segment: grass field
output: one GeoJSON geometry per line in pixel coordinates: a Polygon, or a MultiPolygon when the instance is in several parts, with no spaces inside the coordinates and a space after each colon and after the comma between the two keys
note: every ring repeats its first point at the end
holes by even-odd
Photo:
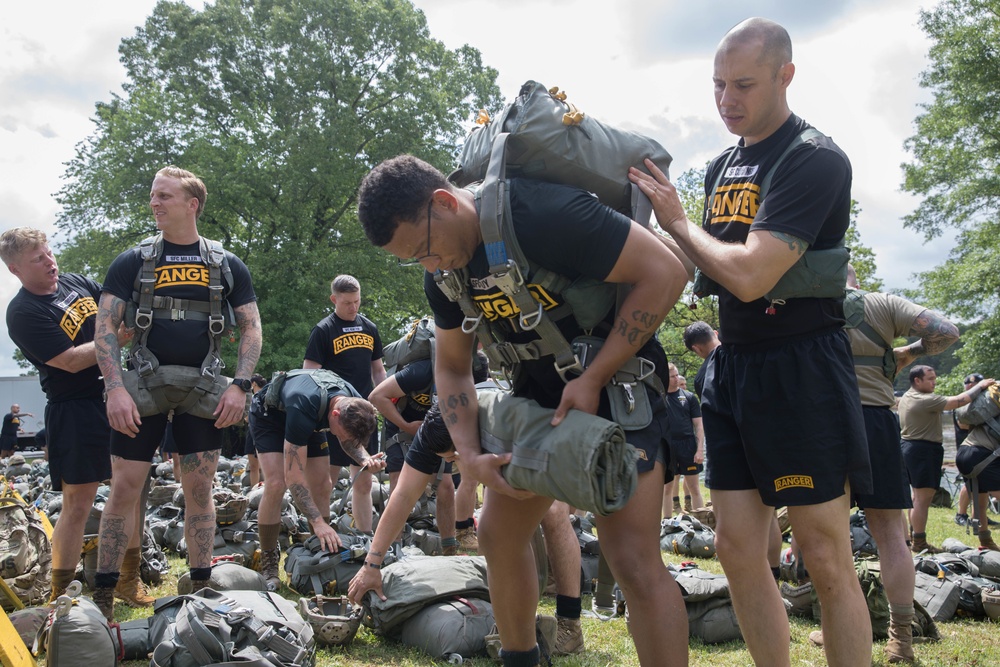
{"type": "MultiPolygon", "coordinates": [[[[940,643],[919,645],[916,650],[920,665],[986,667],[1000,664],[1000,625],[986,620],[957,620],[938,624],[943,639],[940,643]]],[[[346,650],[321,649],[317,654],[317,665],[324,667],[369,667],[375,665],[414,666],[435,664],[431,658],[417,651],[378,637],[363,627],[354,641],[346,650]]],[[[598,667],[639,665],[623,619],[615,619],[608,622],[584,618],[583,625],[587,649],[582,655],[554,659],[553,663],[561,667],[598,667]]],[[[709,667],[733,667],[753,664],[743,642],[707,646],[692,638],[689,642],[690,665],[709,667]]],[[[809,644],[808,634],[819,626],[810,620],[791,618],[791,652],[793,665],[819,666],[827,664],[822,650],[809,644]]],[[[959,538],[967,544],[976,545],[975,538],[953,522],[954,509],[932,508],[928,528],[929,539],[938,545],[946,537],[959,538]]],[[[176,578],[185,570],[180,558],[172,558],[170,575],[152,593],[160,596],[175,593],[176,578]]],[[[147,615],[149,610],[132,610],[120,604],[116,606],[116,619],[122,621],[147,615]]],[[[885,665],[883,643],[875,643],[872,665],[885,665]]],[[[722,573],[718,560],[699,560],[700,567],[708,571],[722,573]]],[[[554,598],[545,598],[540,605],[542,612],[554,614],[554,598]]],[[[496,664],[487,658],[468,660],[464,663],[476,667],[496,664]]],[[[680,562],[681,557],[664,553],[664,561],[680,562]]],[[[291,599],[298,599],[293,591],[283,587],[282,594],[291,599]]],[[[584,609],[590,606],[590,596],[584,596],[584,609]]],[[[136,666],[148,663],[133,661],[124,664],[136,666]]]]}

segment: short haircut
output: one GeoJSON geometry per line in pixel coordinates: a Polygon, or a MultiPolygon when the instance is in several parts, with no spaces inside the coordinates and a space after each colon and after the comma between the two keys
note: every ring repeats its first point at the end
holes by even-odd
{"type": "Polygon", "coordinates": [[[441,414],[439,402],[435,401],[427,412],[416,436],[425,449],[435,454],[441,454],[454,449],[454,443],[441,414]]]}
{"type": "Polygon", "coordinates": [[[911,368],[909,372],[909,381],[912,386],[916,380],[923,379],[925,374],[929,371],[934,371],[933,367],[926,365],[918,365],[911,368]]]}
{"type": "Polygon", "coordinates": [[[964,378],[963,383],[967,385],[980,382],[984,379],[983,375],[979,373],[973,373],[968,375],[964,378]]]}
{"type": "Polygon", "coordinates": [[[684,344],[688,350],[693,350],[693,346],[710,343],[714,339],[715,335],[714,329],[708,324],[702,321],[697,321],[687,326],[683,333],[683,340],[684,344]]]}
{"type": "Polygon", "coordinates": [[[368,239],[373,245],[383,247],[391,241],[400,223],[405,222],[412,224],[416,222],[436,190],[451,187],[443,173],[428,163],[411,155],[401,155],[383,162],[370,171],[364,178],[358,192],[358,216],[368,239]]]}
{"type": "Polygon", "coordinates": [[[335,277],[331,283],[331,294],[339,294],[360,292],[360,284],[358,280],[350,275],[343,274],[335,277]]]}
{"type": "Polygon", "coordinates": [[[156,176],[166,176],[180,181],[181,187],[189,196],[198,200],[198,207],[196,213],[196,219],[200,217],[203,212],[207,198],[207,189],[203,181],[190,171],[172,165],[163,168],[158,171],[156,176]]]}
{"type": "Polygon", "coordinates": [[[371,435],[375,430],[377,425],[375,409],[372,404],[362,398],[352,397],[341,397],[336,406],[339,411],[339,420],[341,425],[350,437],[351,444],[365,448],[371,435]]]}
{"type": "Polygon", "coordinates": [[[790,37],[786,29],[778,23],[765,18],[755,17],[746,20],[737,25],[724,37],[720,46],[720,50],[727,50],[733,46],[755,42],[761,42],[760,55],[758,59],[758,64],[769,64],[772,69],[772,77],[776,77],[781,67],[792,61],[792,46],[790,37]]]}
{"type": "Polygon", "coordinates": [[[262,375],[258,374],[253,374],[250,379],[251,382],[261,388],[268,382],[262,375]]]}
{"type": "Polygon", "coordinates": [[[47,243],[47,235],[40,230],[29,227],[17,227],[4,231],[0,237],[0,258],[6,266],[12,264],[18,260],[23,252],[47,243]]]}

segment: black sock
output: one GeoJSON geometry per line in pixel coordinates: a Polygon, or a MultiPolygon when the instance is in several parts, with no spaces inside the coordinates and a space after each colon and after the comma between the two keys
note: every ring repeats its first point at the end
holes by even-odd
{"type": "Polygon", "coordinates": [[[190,579],[193,581],[210,581],[212,570],[211,566],[206,568],[190,568],[190,579]]]}
{"type": "Polygon", "coordinates": [[[581,617],[582,605],[581,598],[556,594],[556,616],[569,619],[578,619],[581,617]]]}
{"type": "Polygon", "coordinates": [[[517,652],[501,649],[500,656],[504,667],[536,667],[539,663],[539,649],[537,645],[529,651],[521,651],[517,652]]]}
{"type": "Polygon", "coordinates": [[[778,581],[780,577],[780,568],[778,567],[770,567],[774,580],[778,581]]]}
{"type": "Polygon", "coordinates": [[[456,521],[455,524],[456,530],[460,530],[473,527],[474,523],[473,518],[468,518],[468,519],[461,521],[456,521]]]}
{"type": "Polygon", "coordinates": [[[114,588],[116,587],[120,577],[120,572],[111,572],[103,573],[99,572],[95,574],[95,588],[114,588]]]}

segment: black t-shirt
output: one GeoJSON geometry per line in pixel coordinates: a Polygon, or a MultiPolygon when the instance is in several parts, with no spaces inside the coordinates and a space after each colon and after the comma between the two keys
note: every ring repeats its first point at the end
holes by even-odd
{"type": "Polygon", "coordinates": [[[7,413],[3,419],[2,430],[0,430],[0,435],[5,436],[17,436],[20,425],[20,420],[19,416],[12,413],[7,413]]]}
{"type": "MultiPolygon", "coordinates": [[[[433,364],[430,359],[412,362],[408,364],[393,375],[402,391],[405,392],[405,402],[399,414],[407,421],[422,421],[431,406],[433,398],[433,364]]],[[[393,423],[386,420],[386,434],[390,437],[399,432],[399,428],[393,423]]]]}
{"type": "Polygon", "coordinates": [[[358,396],[357,392],[351,393],[350,388],[344,391],[336,389],[326,389],[318,385],[306,372],[305,373],[287,378],[281,388],[280,398],[284,407],[282,411],[274,411],[274,414],[284,414],[285,426],[284,440],[296,446],[306,446],[313,431],[329,430],[328,410],[323,410],[322,405],[329,405],[329,400],[336,396],[358,396]]]}
{"type": "Polygon", "coordinates": [[[679,388],[676,392],[666,394],[666,403],[668,411],[669,435],[668,439],[672,443],[695,438],[695,431],[691,420],[702,416],[700,405],[696,397],[690,392],[679,388]]]}
{"type": "MultiPolygon", "coordinates": [[[[575,188],[526,179],[511,179],[509,191],[513,229],[525,256],[538,265],[572,280],[582,277],[604,280],[617,262],[630,229],[630,219],[602,205],[592,194],[575,188]]],[[[518,313],[510,300],[493,282],[484,248],[480,243],[467,267],[470,273],[472,298],[488,320],[505,322],[508,341],[522,343],[538,339],[535,332],[514,331],[512,322],[516,322],[518,313]]],[[[518,395],[531,398],[552,409],[558,405],[565,384],[555,371],[552,358],[548,356],[539,360],[522,362],[526,384],[517,388],[518,395]]],[[[432,275],[425,272],[425,291],[435,317],[435,325],[445,330],[458,328],[465,317],[460,307],[448,299],[434,281],[432,275]]],[[[528,276],[529,289],[540,298],[547,311],[564,303],[563,294],[550,292],[533,283],[528,276]]],[[[556,323],[568,342],[584,333],[573,317],[565,317],[556,323]]],[[[607,315],[605,331],[609,331],[613,323],[614,313],[612,308],[607,315]]],[[[653,338],[646,346],[658,345],[653,338]]],[[[596,329],[594,335],[605,335],[596,329]]]]}
{"type": "Polygon", "coordinates": [[[383,358],[383,347],[377,327],[371,320],[359,314],[353,322],[344,320],[332,313],[313,327],[308,343],[304,359],[319,363],[322,368],[333,371],[350,383],[364,396],[368,396],[373,389],[372,374],[372,362],[383,358]]]}
{"type": "MultiPolygon", "coordinates": [[[[164,240],[162,252],[155,269],[156,278],[155,295],[208,302],[209,297],[209,268],[200,255],[200,243],[178,245],[164,240]]],[[[207,320],[171,320],[167,318],[155,318],[147,339],[147,346],[161,364],[200,367],[209,349],[210,339],[207,320]]],[[[131,300],[137,276],[141,273],[143,261],[137,247],[121,253],[114,261],[109,269],[103,290],[126,301],[131,300]]],[[[225,251],[232,274],[232,290],[223,278],[223,287],[226,300],[234,309],[256,300],[250,273],[245,264],[233,254],[225,251]]]]}
{"type": "Polygon", "coordinates": [[[100,396],[103,390],[99,367],[95,364],[74,374],[45,363],[72,348],[92,342],[94,338],[96,315],[102,286],[92,280],[77,274],[60,274],[56,292],[50,295],[35,295],[22,288],[11,301],[7,310],[7,324],[10,337],[30,362],[38,369],[41,387],[49,402],[55,402],[100,396]]]}
{"type": "MultiPolygon", "coordinates": [[[[728,159],[729,150],[713,160],[706,173],[705,229],[714,237],[726,242],[745,243],[750,230],[767,230],[786,233],[803,240],[814,250],[834,248],[843,238],[849,224],[852,172],[848,157],[827,137],[815,138],[798,147],[787,156],[776,171],[763,201],[758,202],[759,187],[766,174],[794,137],[810,126],[793,114],[776,132],[766,139],[749,147],[738,145],[720,181],[717,193],[708,192],[728,159]]],[[[745,304],[720,286],[720,338],[728,344],[751,344],[837,329],[844,324],[842,299],[796,298],[776,307],[774,314],[766,314],[768,303],[764,298],[745,304]]]]}

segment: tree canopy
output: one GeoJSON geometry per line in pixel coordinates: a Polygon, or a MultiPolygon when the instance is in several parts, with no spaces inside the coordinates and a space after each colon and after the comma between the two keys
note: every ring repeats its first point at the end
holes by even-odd
{"type": "Polygon", "coordinates": [[[1000,49],[1000,3],[995,0],[943,0],[934,9],[921,12],[920,24],[932,41],[928,67],[921,75],[921,85],[933,92],[933,101],[925,105],[916,121],[916,132],[905,144],[913,159],[904,165],[904,189],[922,197],[918,209],[905,218],[905,225],[932,240],[947,228],[959,229],[957,243],[946,262],[921,276],[922,300],[926,305],[970,326],[963,334],[956,376],[975,371],[994,376],[1000,353],[1000,253],[1000,49]]]}
{"type": "Polygon", "coordinates": [[[199,12],[182,2],[163,0],[133,37],[123,40],[119,50],[128,75],[123,93],[96,105],[94,133],[78,145],[57,198],[63,208],[57,224],[71,236],[61,253],[62,264],[101,279],[114,256],[155,231],[148,207],[148,189],[157,170],[172,163],[201,175],[210,192],[199,226],[201,235],[219,240],[250,266],[259,302],[266,341],[259,368],[266,371],[300,366],[310,328],[330,310],[329,283],[336,274],[351,273],[362,283],[363,311],[377,323],[389,341],[409,319],[427,310],[419,271],[401,269],[389,255],[369,245],[356,219],[355,192],[364,174],[381,160],[403,153],[413,154],[448,172],[475,109],[501,107],[495,69],[483,66],[478,50],[465,46],[452,51],[430,36],[424,15],[405,0],[217,0],[199,12]]]}

